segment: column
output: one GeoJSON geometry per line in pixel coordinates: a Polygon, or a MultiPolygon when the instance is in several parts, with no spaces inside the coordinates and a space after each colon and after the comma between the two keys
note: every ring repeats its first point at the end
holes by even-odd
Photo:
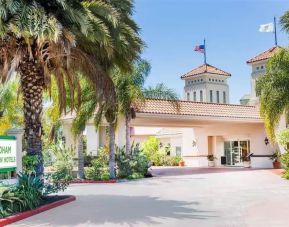
{"type": "Polygon", "coordinates": [[[87,154],[90,155],[96,155],[98,154],[98,150],[100,146],[100,138],[99,131],[96,131],[96,129],[94,125],[87,125],[86,128],[87,147],[87,154]]]}
{"type": "Polygon", "coordinates": [[[16,137],[16,144],[17,148],[16,155],[16,160],[17,166],[16,171],[17,173],[22,172],[22,154],[23,156],[22,147],[22,142],[24,131],[23,129],[11,129],[7,131],[7,135],[16,137]]]}
{"type": "Polygon", "coordinates": [[[126,133],[125,120],[124,116],[120,116],[118,119],[116,131],[116,137],[115,141],[116,145],[120,148],[124,147],[126,143],[126,133]]]}

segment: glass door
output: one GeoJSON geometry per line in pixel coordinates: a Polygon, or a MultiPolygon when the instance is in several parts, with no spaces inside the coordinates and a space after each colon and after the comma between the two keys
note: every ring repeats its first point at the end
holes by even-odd
{"type": "Polygon", "coordinates": [[[250,142],[251,141],[247,140],[238,141],[240,140],[236,141],[225,141],[224,144],[224,152],[226,159],[226,165],[233,166],[238,166],[242,165],[242,157],[245,156],[249,155],[250,151],[250,142]]]}

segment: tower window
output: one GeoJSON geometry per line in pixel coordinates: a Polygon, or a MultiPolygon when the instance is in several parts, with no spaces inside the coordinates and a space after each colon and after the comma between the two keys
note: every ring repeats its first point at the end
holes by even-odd
{"type": "Polygon", "coordinates": [[[227,101],[226,100],[226,92],[224,90],[223,95],[223,102],[225,105],[227,101]]]}
{"type": "Polygon", "coordinates": [[[203,102],[203,91],[201,89],[200,94],[200,102],[203,102]]]}
{"type": "Polygon", "coordinates": [[[210,101],[212,104],[213,100],[213,92],[214,91],[210,90],[210,101]]]}
{"type": "Polygon", "coordinates": [[[196,91],[194,91],[193,95],[193,99],[196,103],[196,91]]]}
{"type": "Polygon", "coordinates": [[[217,101],[217,103],[220,103],[219,91],[216,91],[217,101]]]}
{"type": "Polygon", "coordinates": [[[187,96],[187,101],[190,101],[190,93],[188,91],[187,96]]]}

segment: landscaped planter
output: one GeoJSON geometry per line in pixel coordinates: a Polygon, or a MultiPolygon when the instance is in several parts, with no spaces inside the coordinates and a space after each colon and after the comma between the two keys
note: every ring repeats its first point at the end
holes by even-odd
{"type": "Polygon", "coordinates": [[[246,168],[250,168],[251,166],[251,165],[250,161],[243,161],[243,167],[246,168]]]}
{"type": "Polygon", "coordinates": [[[68,203],[73,201],[77,199],[76,198],[75,196],[67,196],[67,198],[66,198],[40,206],[37,208],[12,215],[5,218],[0,219],[0,226],[3,226],[16,222],[32,216],[43,212],[54,208],[68,203]]]}
{"type": "Polygon", "coordinates": [[[282,167],[281,162],[277,161],[274,161],[273,164],[273,168],[276,169],[281,169],[282,167]]]}
{"type": "Polygon", "coordinates": [[[185,165],[185,160],[184,162],[183,160],[179,162],[179,166],[184,167],[185,165]]]}
{"type": "Polygon", "coordinates": [[[214,167],[215,166],[215,162],[213,161],[208,161],[208,166],[210,167],[214,167]]]}

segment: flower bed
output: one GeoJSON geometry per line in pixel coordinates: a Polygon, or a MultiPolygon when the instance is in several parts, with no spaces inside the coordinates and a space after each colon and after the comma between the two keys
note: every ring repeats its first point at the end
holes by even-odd
{"type": "Polygon", "coordinates": [[[76,200],[75,196],[48,196],[45,201],[44,199],[42,205],[32,210],[25,211],[20,213],[14,214],[10,216],[0,219],[0,226],[3,226],[19,221],[32,216],[43,212],[54,208],[68,203],[73,201],[76,200]]]}

